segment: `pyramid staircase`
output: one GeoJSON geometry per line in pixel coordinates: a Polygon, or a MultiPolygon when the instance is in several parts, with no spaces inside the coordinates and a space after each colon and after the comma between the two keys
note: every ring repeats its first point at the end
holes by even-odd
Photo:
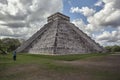
{"type": "Polygon", "coordinates": [[[20,46],[16,51],[19,52],[25,52],[35,54],[78,54],[89,53],[98,52],[102,52],[104,51],[103,47],[102,47],[83,32],[77,27],[74,24],[70,23],[70,19],[69,17],[62,14],[58,12],[54,14],[49,17],[48,18],[48,23],[46,24],[38,31],[31,37],[20,46]]]}

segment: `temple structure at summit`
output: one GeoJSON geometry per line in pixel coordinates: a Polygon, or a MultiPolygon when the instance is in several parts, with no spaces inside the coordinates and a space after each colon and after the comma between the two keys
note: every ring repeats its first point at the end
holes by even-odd
{"type": "Polygon", "coordinates": [[[97,43],[93,40],[86,34],[77,27],[72,23],[70,23],[70,17],[67,16],[58,12],[52,15],[47,18],[48,23],[46,24],[39,30],[26,41],[15,51],[20,52],[25,52],[33,54],[80,54],[89,53],[98,52],[102,52],[104,51],[103,47],[102,47],[97,43]]]}

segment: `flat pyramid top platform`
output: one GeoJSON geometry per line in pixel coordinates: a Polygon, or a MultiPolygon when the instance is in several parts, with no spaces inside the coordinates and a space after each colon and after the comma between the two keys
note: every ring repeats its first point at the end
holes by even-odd
{"type": "Polygon", "coordinates": [[[48,22],[52,22],[56,20],[61,20],[70,21],[70,17],[66,16],[67,15],[62,14],[59,12],[56,13],[48,17],[47,20],[48,22]]]}

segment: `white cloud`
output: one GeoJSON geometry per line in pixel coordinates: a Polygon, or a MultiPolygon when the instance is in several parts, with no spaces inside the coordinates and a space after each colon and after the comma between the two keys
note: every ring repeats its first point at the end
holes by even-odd
{"type": "Polygon", "coordinates": [[[115,42],[118,40],[120,40],[120,36],[119,38],[120,33],[120,29],[117,30],[111,32],[111,33],[108,31],[103,32],[101,35],[97,36],[97,40],[100,40],[98,41],[103,40],[107,40],[108,42],[112,42],[110,41],[115,42]]]}
{"type": "Polygon", "coordinates": [[[24,10],[23,6],[20,2],[20,0],[7,0],[7,3],[9,4],[4,4],[0,3],[1,12],[5,14],[8,13],[11,15],[14,15],[15,16],[19,11],[24,12],[24,10]]]}
{"type": "Polygon", "coordinates": [[[102,44],[103,45],[116,45],[114,44],[119,45],[120,45],[120,35],[119,37],[120,33],[120,27],[117,28],[117,29],[111,32],[107,31],[105,31],[101,34],[96,36],[96,41],[102,44]]]}
{"type": "Polygon", "coordinates": [[[74,24],[80,29],[85,32],[86,31],[85,28],[86,26],[82,19],[76,19],[71,22],[74,24]]]}
{"type": "Polygon", "coordinates": [[[103,0],[103,1],[105,4],[103,8],[103,9],[98,12],[97,12],[92,16],[88,17],[87,19],[89,23],[87,27],[87,29],[92,31],[93,32],[97,31],[99,32],[103,32],[102,34],[96,35],[95,40],[96,38],[96,41],[103,45],[116,45],[114,44],[120,45],[120,36],[119,38],[120,32],[120,3],[119,5],[120,1],[120,0],[103,0]],[[107,27],[112,28],[112,27],[115,29],[110,32],[109,30],[106,30],[107,27]]]}
{"type": "MultiPolygon", "coordinates": [[[[119,5],[120,1],[120,0],[102,0],[98,1],[95,5],[98,6],[101,6],[102,5],[103,9],[99,10],[101,11],[96,12],[92,15],[86,17],[88,22],[89,23],[82,26],[85,26],[85,30],[84,28],[85,32],[86,32],[94,38],[96,42],[100,43],[100,44],[105,46],[106,45],[116,45],[114,44],[120,45],[120,35],[119,37],[120,33],[120,3],[119,5]],[[102,4],[103,2],[104,4],[103,6],[102,4]]],[[[82,10],[77,7],[75,8],[72,7],[71,10],[72,13],[76,13],[75,12],[79,13],[83,13],[84,15],[86,14],[80,11],[82,10]]],[[[81,26],[81,24],[76,25],[79,26],[81,26]]],[[[74,23],[78,23],[76,22],[78,21],[74,22],[74,23]]]]}
{"type": "Polygon", "coordinates": [[[102,8],[103,4],[102,0],[99,0],[98,2],[93,5],[97,6],[101,6],[102,8]]]}
{"type": "Polygon", "coordinates": [[[88,18],[88,22],[94,26],[109,26],[116,27],[120,26],[120,13],[119,15],[120,11],[120,4],[117,2],[120,2],[120,0],[103,0],[103,1],[105,4],[104,8],[98,12],[94,14],[95,15],[88,18]]]}
{"type": "Polygon", "coordinates": [[[94,14],[95,12],[96,11],[91,8],[85,7],[80,8],[78,7],[72,7],[70,11],[70,12],[75,13],[81,13],[85,16],[90,16],[94,14]]]}
{"type": "Polygon", "coordinates": [[[0,24],[5,24],[7,22],[1,21],[0,20],[0,24]]]}
{"type": "Polygon", "coordinates": [[[0,36],[9,36],[13,34],[13,33],[12,29],[8,28],[9,27],[5,26],[0,25],[0,36]]]}
{"type": "Polygon", "coordinates": [[[53,1],[49,0],[6,0],[6,2],[2,0],[0,2],[0,37],[10,37],[23,38],[27,38],[31,36],[45,24],[46,22],[47,17],[52,14],[59,11],[62,11],[63,3],[62,5],[62,0],[51,0],[53,1]],[[60,4],[55,4],[58,3],[60,4]]]}
{"type": "MultiPolygon", "coordinates": [[[[90,29],[90,28],[92,28],[92,27],[89,27],[89,30],[88,27],[87,27],[88,25],[85,24],[82,19],[76,19],[71,22],[76,25],[77,28],[78,27],[81,30],[88,35],[92,37],[93,35],[91,34],[92,31],[91,31],[92,29],[90,29]]],[[[89,26],[90,26],[90,25],[89,26]]]]}

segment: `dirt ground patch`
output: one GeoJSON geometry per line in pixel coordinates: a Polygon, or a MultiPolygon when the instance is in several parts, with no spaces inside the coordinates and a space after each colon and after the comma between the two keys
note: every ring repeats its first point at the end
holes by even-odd
{"type": "Polygon", "coordinates": [[[120,70],[120,55],[111,55],[107,56],[103,57],[104,56],[95,58],[90,58],[85,60],[81,60],[71,61],[57,61],[60,63],[69,64],[70,65],[77,66],[81,66],[89,68],[90,66],[90,68],[94,68],[103,69],[104,68],[113,70],[112,69],[116,70],[114,69],[120,70]]]}
{"type": "Polygon", "coordinates": [[[62,61],[60,60],[52,62],[54,64],[48,63],[50,64],[46,63],[48,65],[43,65],[36,63],[21,64],[13,66],[10,67],[3,71],[1,75],[0,73],[0,80],[32,80],[120,80],[119,73],[120,75],[120,55],[109,55],[107,56],[93,57],[85,59],[73,61],[62,61]],[[49,65],[51,67],[48,67],[49,65]],[[65,70],[66,69],[68,70],[65,70]]]}

